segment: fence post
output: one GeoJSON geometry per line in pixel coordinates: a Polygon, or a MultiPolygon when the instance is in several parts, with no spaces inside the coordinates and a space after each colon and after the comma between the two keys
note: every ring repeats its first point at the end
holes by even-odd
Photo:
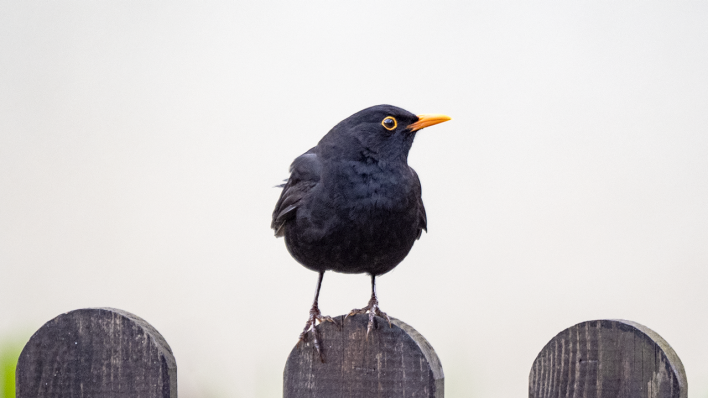
{"type": "Polygon", "coordinates": [[[114,398],[122,397],[141,398],[177,398],[177,372],[175,359],[168,344],[158,331],[141,318],[121,310],[109,308],[90,308],[77,310],[60,315],[45,324],[32,336],[20,355],[16,372],[16,398],[43,397],[91,397],[114,398]]]}
{"type": "Polygon", "coordinates": [[[651,329],[634,322],[622,320],[594,320],[580,323],[563,331],[553,338],[540,352],[534,362],[529,377],[529,398],[577,397],[664,398],[687,398],[687,381],[684,368],[679,358],[667,342],[651,329]]]}
{"type": "MultiPolygon", "coordinates": [[[[327,397],[366,398],[375,397],[419,397],[444,398],[444,377],[439,358],[427,340],[410,326],[392,317],[392,328],[383,318],[375,317],[375,327],[366,339],[368,315],[356,315],[345,319],[341,329],[331,323],[326,322],[317,326],[326,363],[321,362],[310,337],[308,342],[295,347],[288,358],[284,372],[284,398],[327,397]]],[[[341,324],[344,316],[339,316],[334,319],[341,324]]]]}

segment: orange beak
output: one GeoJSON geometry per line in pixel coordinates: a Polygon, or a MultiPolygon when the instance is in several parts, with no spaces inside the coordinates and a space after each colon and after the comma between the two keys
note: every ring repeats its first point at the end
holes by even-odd
{"type": "Polygon", "coordinates": [[[418,116],[418,121],[408,126],[408,130],[409,129],[414,132],[427,127],[444,122],[451,120],[449,116],[438,114],[423,114],[418,116]]]}

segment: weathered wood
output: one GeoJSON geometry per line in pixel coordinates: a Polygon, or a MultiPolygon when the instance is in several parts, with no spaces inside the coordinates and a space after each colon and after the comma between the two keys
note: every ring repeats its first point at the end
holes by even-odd
{"type": "Polygon", "coordinates": [[[125,311],[109,308],[79,309],[60,315],[42,326],[31,338],[21,353],[16,372],[16,397],[21,398],[51,397],[152,398],[177,398],[176,362],[169,346],[160,333],[144,320],[125,311]]]}
{"type": "MultiPolygon", "coordinates": [[[[284,372],[284,398],[344,397],[348,398],[379,397],[395,398],[412,397],[427,397],[442,398],[444,394],[444,377],[441,364],[434,350],[427,340],[410,326],[392,317],[392,328],[382,318],[376,317],[375,327],[366,339],[368,315],[356,315],[345,320],[340,331],[334,324],[326,322],[318,326],[326,363],[321,363],[310,337],[308,342],[295,347],[288,358],[284,372]]],[[[340,324],[343,320],[343,316],[335,318],[340,324]]]]}
{"type": "Polygon", "coordinates": [[[598,320],[580,323],[563,331],[556,336],[541,350],[533,364],[529,378],[529,398],[567,397],[620,398],[687,398],[687,378],[680,359],[666,341],[649,328],[630,321],[618,320],[598,320]]]}

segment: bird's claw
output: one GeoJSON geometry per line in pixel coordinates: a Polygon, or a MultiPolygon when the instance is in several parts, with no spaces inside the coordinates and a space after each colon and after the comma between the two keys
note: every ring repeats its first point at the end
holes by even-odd
{"type": "Polygon", "coordinates": [[[317,317],[317,319],[320,323],[327,321],[335,324],[338,328],[342,326],[334,319],[329,316],[321,316],[317,317]]]}
{"type": "Polygon", "coordinates": [[[345,321],[349,316],[360,314],[366,314],[368,311],[369,317],[369,321],[367,327],[367,331],[366,338],[368,341],[368,336],[370,332],[374,326],[374,321],[375,315],[385,319],[389,325],[389,327],[392,327],[391,321],[388,315],[379,309],[378,300],[373,295],[366,307],[359,309],[355,309],[351,310],[349,314],[345,317],[345,321]]]}
{"type": "Polygon", "coordinates": [[[308,320],[299,338],[297,345],[299,347],[301,343],[307,341],[307,335],[309,331],[312,331],[313,339],[313,343],[322,363],[325,363],[318,332],[316,326],[316,322],[322,323],[326,321],[334,323],[337,327],[341,329],[341,325],[337,323],[334,319],[329,316],[323,316],[317,306],[314,304],[310,311],[308,320]]]}

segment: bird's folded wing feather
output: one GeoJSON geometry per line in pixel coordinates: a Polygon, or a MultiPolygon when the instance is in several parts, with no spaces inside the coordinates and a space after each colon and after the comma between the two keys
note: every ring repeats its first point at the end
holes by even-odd
{"type": "Polygon", "coordinates": [[[417,199],[418,221],[419,221],[417,239],[421,239],[420,238],[424,229],[427,233],[427,218],[425,209],[423,204],[422,197],[422,190],[419,178],[416,172],[411,167],[411,170],[414,176],[416,181],[417,199]]]}
{"type": "Polygon", "coordinates": [[[283,189],[280,197],[273,212],[271,228],[275,229],[275,235],[279,237],[284,235],[284,227],[288,221],[294,218],[300,202],[320,181],[321,169],[321,163],[317,156],[314,152],[315,148],[312,149],[294,160],[290,168],[290,176],[286,183],[282,185],[283,189]]]}

